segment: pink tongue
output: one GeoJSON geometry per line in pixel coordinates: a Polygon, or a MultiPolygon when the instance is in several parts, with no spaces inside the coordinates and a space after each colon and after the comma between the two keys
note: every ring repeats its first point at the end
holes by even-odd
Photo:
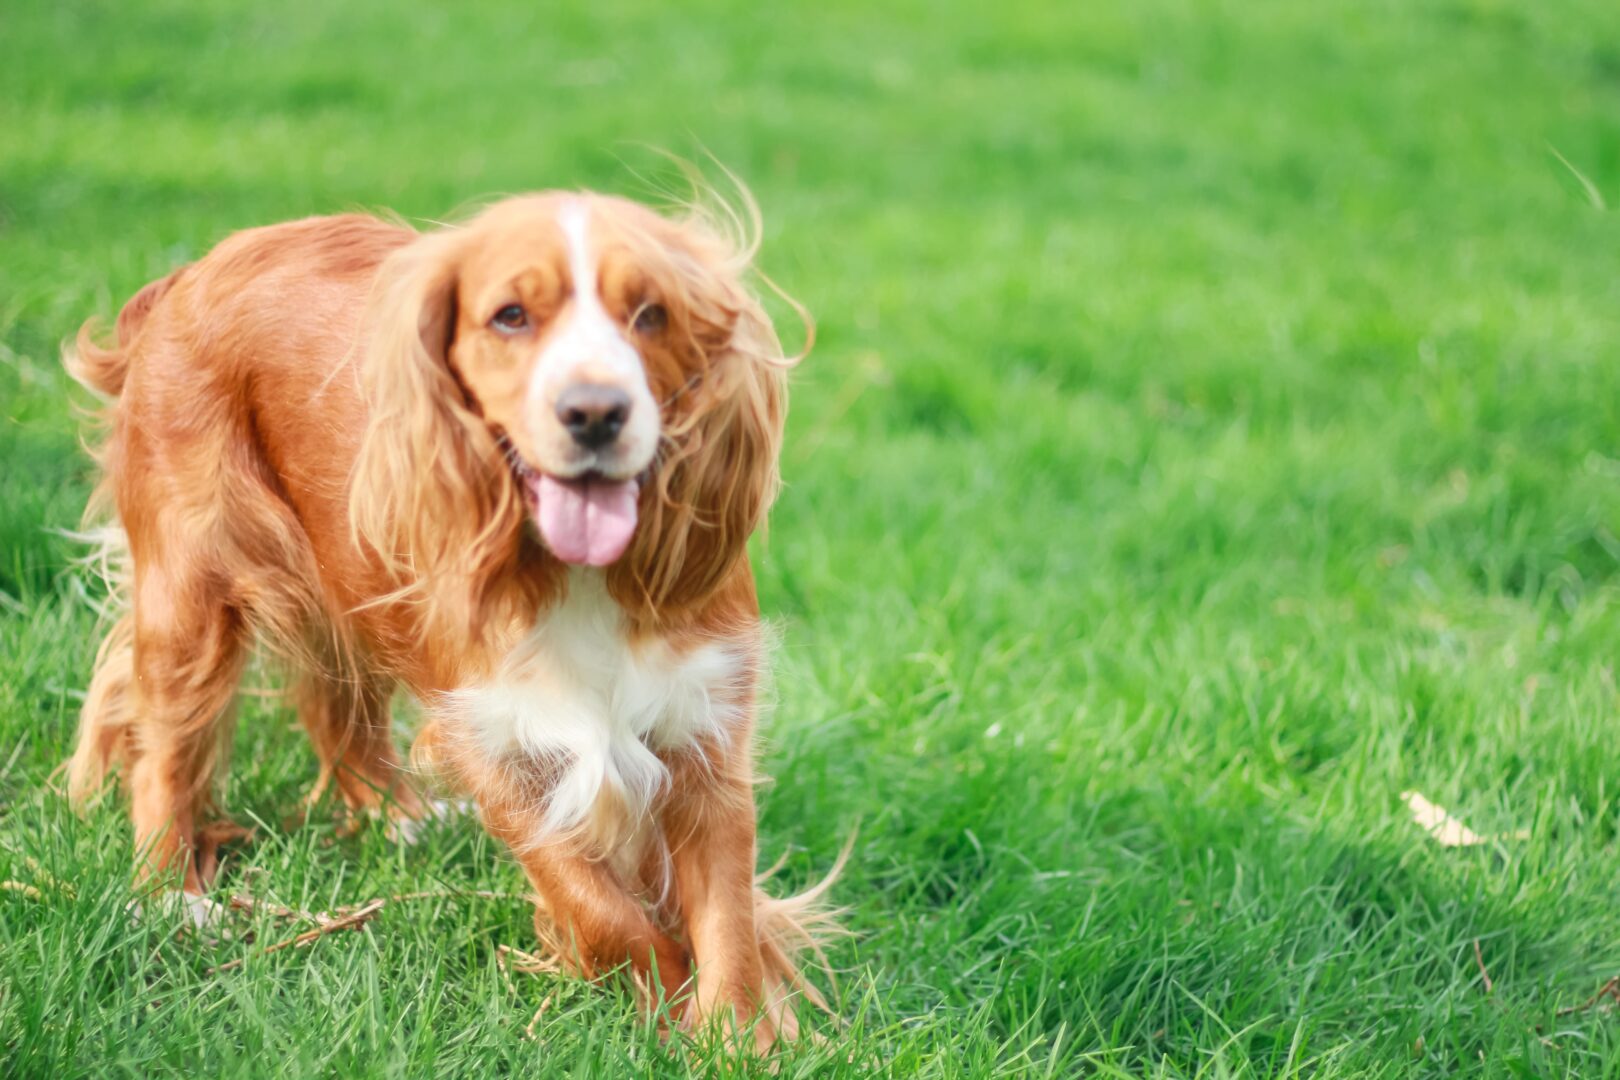
{"type": "Polygon", "coordinates": [[[529,481],[530,490],[537,503],[536,520],[545,543],[557,557],[568,563],[604,567],[617,560],[628,546],[636,525],[638,485],[635,480],[613,481],[597,478],[565,480],[543,474],[529,481]]]}

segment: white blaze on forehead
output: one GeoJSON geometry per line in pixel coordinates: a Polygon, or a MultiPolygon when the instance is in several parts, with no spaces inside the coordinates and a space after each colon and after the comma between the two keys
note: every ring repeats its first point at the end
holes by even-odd
{"type": "Polygon", "coordinates": [[[598,288],[598,263],[589,238],[589,207],[581,200],[568,200],[558,214],[558,225],[566,241],[573,300],[564,322],[545,344],[531,382],[531,395],[555,391],[579,378],[582,365],[593,369],[594,381],[612,380],[630,391],[645,389],[645,376],[638,353],[627,341],[602,304],[598,288]]]}
{"type": "Polygon", "coordinates": [[[577,200],[569,200],[558,214],[558,224],[567,241],[570,275],[576,303],[599,314],[603,311],[597,289],[597,269],[590,250],[588,236],[589,214],[586,205],[577,200]]]}
{"type": "Polygon", "coordinates": [[[640,353],[606,309],[599,292],[600,254],[592,245],[590,204],[584,199],[567,199],[558,211],[556,221],[566,244],[571,297],[556,325],[547,333],[532,369],[526,394],[525,421],[540,457],[534,463],[543,472],[559,471],[570,477],[583,468],[598,468],[617,478],[632,476],[650,466],[657,450],[661,428],[658,405],[651,392],[640,353]],[[629,416],[616,442],[583,458],[556,415],[556,401],[565,390],[581,382],[607,386],[626,392],[630,401],[629,416]]]}

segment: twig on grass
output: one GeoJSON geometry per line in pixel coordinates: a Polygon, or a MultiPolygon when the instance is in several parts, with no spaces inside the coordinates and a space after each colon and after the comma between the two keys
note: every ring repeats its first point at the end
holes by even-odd
{"type": "Polygon", "coordinates": [[[533,898],[529,895],[487,890],[439,889],[397,894],[384,898],[387,903],[395,903],[429,899],[464,897],[492,900],[514,900],[527,901],[533,898]]]}
{"type": "MultiPolygon", "coordinates": [[[[272,945],[262,950],[261,955],[266,955],[288,948],[306,945],[329,933],[344,929],[357,928],[380,911],[388,902],[384,899],[376,899],[344,916],[324,922],[313,929],[272,945]]],[[[208,974],[218,974],[241,967],[245,964],[247,957],[240,957],[210,969],[208,974]]]]}
{"type": "Polygon", "coordinates": [[[360,904],[338,907],[335,914],[309,912],[239,894],[232,895],[228,903],[233,908],[251,913],[262,911],[276,918],[295,919],[321,924],[343,917],[359,909],[379,901],[388,904],[428,899],[462,897],[497,900],[502,899],[527,900],[525,895],[484,890],[439,889],[397,894],[373,899],[360,904]]]}
{"type": "Polygon", "coordinates": [[[250,913],[263,912],[275,918],[288,919],[297,919],[320,924],[329,920],[329,916],[304,911],[234,893],[228,900],[228,906],[233,909],[250,913]]]}
{"type": "MultiPolygon", "coordinates": [[[[521,895],[484,890],[458,890],[442,889],[399,894],[376,898],[359,905],[339,908],[337,914],[311,913],[254,900],[250,897],[232,896],[230,907],[245,911],[263,910],[278,918],[300,919],[316,923],[314,928],[264,948],[259,956],[308,944],[329,933],[361,927],[389,904],[427,899],[465,896],[486,899],[526,899],[521,895]]],[[[243,956],[209,969],[208,974],[217,974],[236,969],[244,965],[249,957],[243,956]]]]}
{"type": "Polygon", "coordinates": [[[1477,966],[1482,978],[1485,991],[1487,995],[1493,993],[1494,985],[1483,960],[1480,940],[1476,937],[1473,941],[1473,951],[1477,966]]]}
{"type": "Polygon", "coordinates": [[[1620,974],[1610,978],[1590,997],[1581,1004],[1560,1009],[1555,1015],[1561,1017],[1589,1010],[1596,1006],[1603,998],[1609,997],[1620,1003],[1620,974]]]}

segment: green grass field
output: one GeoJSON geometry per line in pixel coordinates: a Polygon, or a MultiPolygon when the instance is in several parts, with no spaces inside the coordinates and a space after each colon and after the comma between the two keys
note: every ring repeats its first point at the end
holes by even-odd
{"type": "MultiPolygon", "coordinates": [[[[591,15],[496,3],[14,3],[0,19],[0,879],[34,887],[0,890],[0,1075],[464,1076],[574,1074],[1275,1076],[1620,1075],[1620,1015],[1587,1001],[1620,965],[1620,273],[1620,5],[1423,2],[868,5],[610,4],[591,15]],[[389,907],[368,929],[266,956],[256,951],[297,928],[244,916],[258,942],[175,940],[173,924],[129,921],[129,830],[116,806],[77,820],[48,783],[66,753],[95,646],[98,590],[68,540],[91,480],[57,346],[89,314],[109,315],[140,285],[244,226],[365,206],[432,220],[491,193],[581,185],[637,195],[646,144],[726,162],[752,186],[768,217],[763,266],[819,316],[820,344],[798,374],[781,503],[758,553],[763,605],[781,627],[776,709],[763,738],[762,848],[793,884],[824,873],[857,823],[860,839],[838,893],[856,937],[837,946],[839,1026],[765,1064],[728,1060],[722,1047],[665,1045],[625,993],[500,969],[497,946],[534,942],[522,900],[444,898],[389,907]],[[1473,849],[1441,848],[1408,819],[1404,790],[1419,790],[1495,840],[1473,849]]],[[[414,849],[299,809],[315,764],[287,706],[264,692],[245,699],[225,804],[261,835],[228,866],[224,886],[316,910],[418,888],[522,892],[521,874],[469,819],[439,825],[414,849]]]]}

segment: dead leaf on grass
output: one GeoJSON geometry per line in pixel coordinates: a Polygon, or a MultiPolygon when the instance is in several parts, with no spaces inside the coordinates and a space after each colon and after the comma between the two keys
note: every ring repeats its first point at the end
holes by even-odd
{"type": "Polygon", "coordinates": [[[1401,797],[1408,807],[1416,824],[1425,830],[1436,842],[1446,847],[1476,846],[1498,840],[1523,840],[1529,837],[1529,830],[1485,836],[1474,832],[1444,809],[1417,792],[1410,791],[1402,793],[1401,797]]]}

